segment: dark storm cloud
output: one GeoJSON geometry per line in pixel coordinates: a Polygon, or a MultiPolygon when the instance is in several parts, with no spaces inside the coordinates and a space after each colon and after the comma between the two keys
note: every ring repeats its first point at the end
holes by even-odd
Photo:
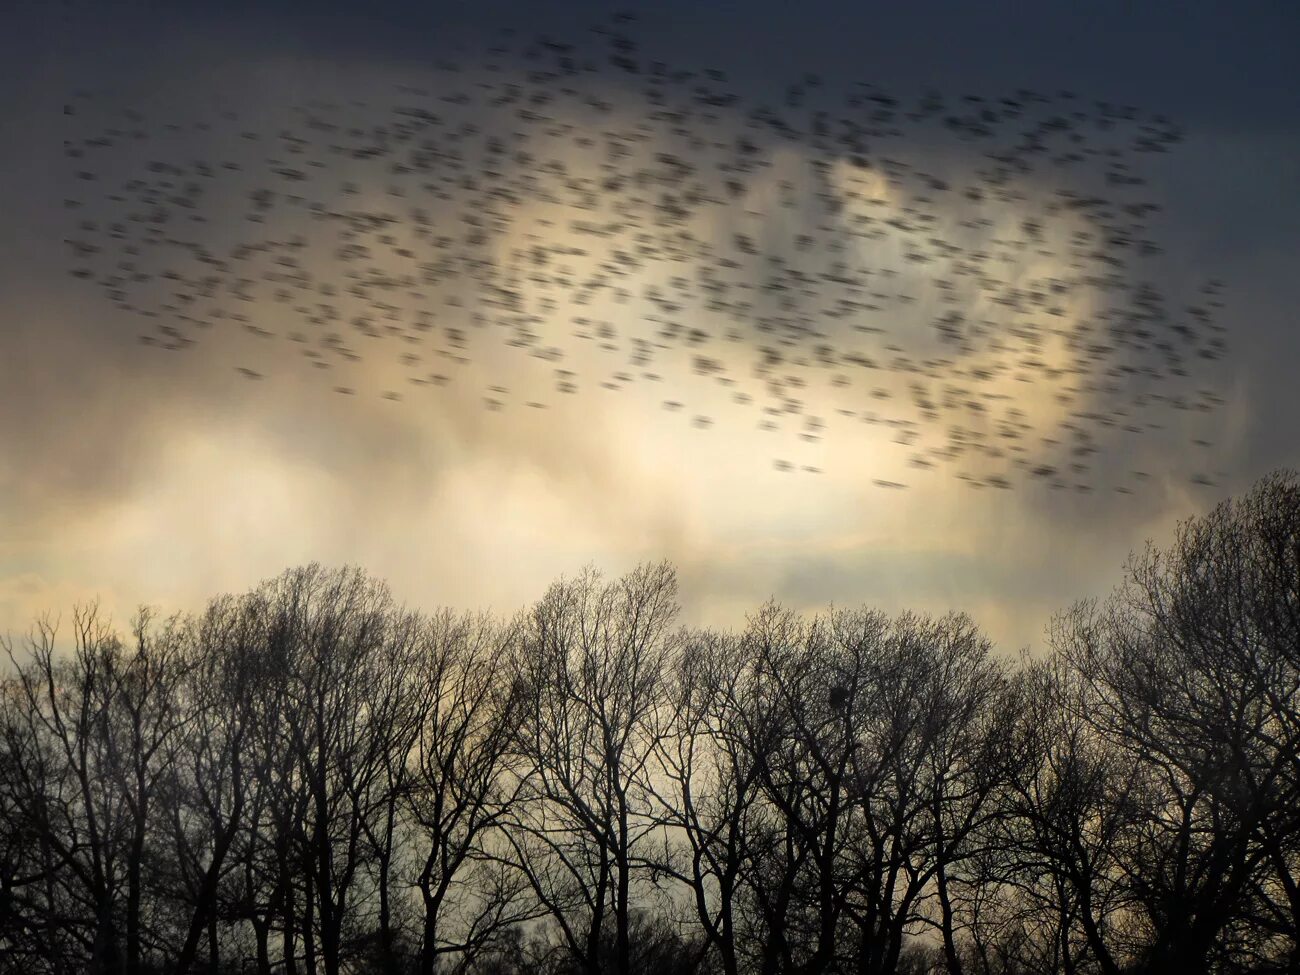
{"type": "MultiPolygon", "coordinates": [[[[5,237],[0,281],[7,299],[0,342],[0,628],[20,625],[34,607],[99,590],[136,598],[196,599],[212,588],[242,585],[303,557],[364,561],[410,596],[478,604],[526,599],[553,573],[595,558],[609,565],[663,554],[680,560],[699,618],[734,620],[770,593],[798,602],[961,605],[1010,643],[1035,640],[1050,608],[1104,587],[1128,549],[1215,498],[1165,481],[1132,502],[1023,493],[997,502],[937,487],[914,500],[859,498],[846,488],[812,500],[782,486],[749,507],[727,495],[742,489],[702,451],[693,477],[655,479],[654,446],[609,448],[610,434],[585,416],[538,428],[500,429],[469,409],[452,409],[425,423],[394,417],[374,404],[348,412],[290,389],[277,397],[232,386],[228,368],[141,357],[65,284],[59,150],[64,93],[82,87],[125,104],[173,85],[181,110],[199,111],[184,99],[213,97],[256,114],[259,100],[289,102],[356,79],[409,75],[431,60],[484,47],[503,23],[560,37],[578,35],[612,8],[570,3],[333,3],[29,5],[6,36],[5,83],[21,96],[3,108],[5,237]],[[249,465],[247,496],[227,466],[242,455],[249,465]],[[282,541],[254,550],[259,536],[278,530],[282,541]],[[509,584],[488,581],[504,558],[509,584]]],[[[865,79],[912,96],[930,88],[995,96],[1023,87],[1060,90],[1167,114],[1188,128],[1190,141],[1162,171],[1156,187],[1169,204],[1164,228],[1186,258],[1188,280],[1217,275],[1227,282],[1234,350],[1228,380],[1231,405],[1213,462],[1228,474],[1219,491],[1238,490],[1269,467],[1298,463],[1297,300],[1300,98],[1293,60],[1300,18],[1289,5],[968,4],[674,3],[641,6],[644,47],[676,63],[723,68],[742,90],[767,99],[810,69],[839,84],[865,79]]],[[[628,430],[628,418],[610,417],[610,431],[628,430]]]]}

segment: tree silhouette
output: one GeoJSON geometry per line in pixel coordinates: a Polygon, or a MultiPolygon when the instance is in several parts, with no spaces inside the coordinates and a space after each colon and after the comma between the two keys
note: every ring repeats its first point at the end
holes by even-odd
{"type": "Polygon", "coordinates": [[[1016,660],[996,652],[968,617],[838,609],[811,616],[768,602],[734,633],[680,627],[675,571],[658,563],[609,580],[593,570],[554,583],[532,607],[509,619],[398,606],[384,584],[355,569],[295,568],[243,594],[216,596],[200,613],[163,618],[143,610],[123,636],[92,606],[76,610],[66,631],[46,617],[21,644],[5,641],[10,667],[0,686],[0,965],[35,975],[253,972],[315,975],[474,972],[956,975],[1300,972],[1300,481],[1282,471],[1131,559],[1111,597],[1075,604],[1054,620],[1050,654],[1016,660]]]}

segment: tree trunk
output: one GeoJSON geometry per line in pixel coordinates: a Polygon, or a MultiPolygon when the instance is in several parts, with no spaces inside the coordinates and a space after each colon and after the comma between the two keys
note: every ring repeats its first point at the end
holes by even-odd
{"type": "Polygon", "coordinates": [[[419,975],[434,975],[437,959],[437,905],[425,890],[424,895],[425,911],[419,969],[419,975]]]}
{"type": "Polygon", "coordinates": [[[944,954],[950,975],[962,975],[962,966],[956,947],[952,906],[948,891],[946,869],[941,865],[936,872],[937,889],[941,910],[941,919],[944,954]]]}
{"type": "Polygon", "coordinates": [[[394,973],[397,967],[394,949],[394,942],[391,924],[391,911],[389,887],[389,876],[391,856],[386,852],[380,859],[379,890],[380,899],[379,910],[381,969],[386,973],[394,973]]]}
{"type": "Polygon", "coordinates": [[[218,975],[220,968],[220,951],[218,935],[218,924],[216,912],[214,911],[209,914],[207,930],[208,936],[208,955],[209,971],[214,975],[218,975]]]}
{"type": "Polygon", "coordinates": [[[126,917],[126,967],[127,975],[140,975],[141,970],[140,943],[140,914],[141,902],[142,866],[144,843],[143,810],[139,814],[141,821],[137,825],[132,840],[128,862],[126,917]]]}
{"type": "Polygon", "coordinates": [[[270,949],[269,945],[270,933],[269,918],[253,916],[252,921],[256,938],[257,967],[258,975],[271,975],[270,949]]]}
{"type": "Polygon", "coordinates": [[[296,946],[296,901],[293,887],[289,875],[286,855],[281,850],[280,860],[279,903],[282,921],[282,955],[285,975],[297,975],[296,946]]]}
{"type": "Polygon", "coordinates": [[[723,967],[723,975],[739,975],[735,941],[732,888],[730,882],[723,886],[721,893],[719,936],[718,945],[723,967]]]}
{"type": "Polygon", "coordinates": [[[96,931],[92,946],[91,971],[94,975],[118,975],[120,963],[117,933],[111,914],[111,899],[106,895],[102,895],[96,921],[96,931]]]}
{"type": "Polygon", "coordinates": [[[305,965],[308,975],[318,975],[315,930],[315,887],[312,880],[311,871],[307,870],[305,874],[304,909],[302,932],[305,965]]]}
{"type": "MultiPolygon", "coordinates": [[[[205,924],[209,918],[215,917],[218,879],[224,862],[235,835],[236,830],[233,823],[224,835],[219,837],[211,861],[200,886],[184,943],[179,954],[175,970],[178,975],[185,975],[190,969],[197,954],[199,941],[205,924]]],[[[258,928],[256,918],[253,927],[258,928]]]]}
{"type": "Polygon", "coordinates": [[[397,963],[391,919],[390,888],[390,879],[395,812],[395,799],[391,796],[387,800],[384,840],[379,859],[379,914],[381,961],[382,970],[387,973],[395,973],[398,967],[397,963]]]}
{"type": "MultiPolygon", "coordinates": [[[[619,859],[617,866],[616,919],[615,972],[619,975],[627,975],[630,969],[631,956],[630,937],[630,867],[624,850],[620,850],[619,859]]],[[[625,815],[622,824],[626,825],[625,815]]]]}

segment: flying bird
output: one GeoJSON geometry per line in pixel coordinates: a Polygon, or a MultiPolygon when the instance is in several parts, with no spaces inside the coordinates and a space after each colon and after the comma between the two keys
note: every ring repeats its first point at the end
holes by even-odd
{"type": "MultiPolygon", "coordinates": [[[[722,438],[757,429],[776,451],[816,452],[816,464],[774,459],[775,471],[819,475],[869,434],[874,445],[896,448],[911,469],[1001,491],[1034,485],[1085,493],[1121,477],[1120,494],[1147,480],[1114,460],[1148,437],[1212,447],[1205,428],[1224,404],[1217,365],[1229,351],[1221,280],[1185,291],[1161,289],[1160,206],[1143,169],[1149,156],[1175,150],[1185,133],[1170,120],[1067,93],[893,93],[864,81],[840,91],[816,73],[800,73],[775,103],[753,97],[713,66],[678,65],[643,50],[634,14],[623,11],[580,38],[526,37],[504,30],[482,63],[519,67],[480,74],[446,61],[379,102],[318,97],[277,107],[279,123],[256,129],[227,111],[209,119],[155,119],[153,110],[65,104],[69,275],[145,327],[139,353],[191,355],[250,337],[261,367],[288,348],[336,394],[354,395],[377,365],[383,399],[414,411],[509,358],[526,407],[543,411],[543,385],[579,402],[610,393],[632,398],[654,383],[671,387],[654,413],[722,438]],[[183,132],[205,131],[216,155],[195,160],[183,132]]],[[[489,382],[480,409],[503,412],[514,382],[489,382]]],[[[260,381],[264,372],[240,365],[241,376],[260,381]]],[[[876,477],[881,489],[908,485],[876,477]]]]}

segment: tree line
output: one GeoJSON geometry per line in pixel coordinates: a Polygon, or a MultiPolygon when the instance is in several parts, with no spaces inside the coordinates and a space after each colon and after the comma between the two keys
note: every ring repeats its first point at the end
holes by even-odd
{"type": "Polygon", "coordinates": [[[0,968],[37,975],[183,973],[716,973],[721,975],[1300,972],[1300,478],[1284,471],[1179,529],[1173,543],[1134,555],[1110,598],[1080,602],[1054,618],[1046,655],[999,655],[970,618],[843,608],[809,616],[769,602],[733,633],[680,626],[672,566],[647,564],[615,580],[591,571],[555,582],[535,605],[511,618],[399,606],[384,584],[355,569],[295,568],[245,594],[215,597],[202,612],[164,618],[143,610],[124,634],[86,607],[61,630],[48,618],[7,647],[11,663],[0,690],[0,968]]]}

